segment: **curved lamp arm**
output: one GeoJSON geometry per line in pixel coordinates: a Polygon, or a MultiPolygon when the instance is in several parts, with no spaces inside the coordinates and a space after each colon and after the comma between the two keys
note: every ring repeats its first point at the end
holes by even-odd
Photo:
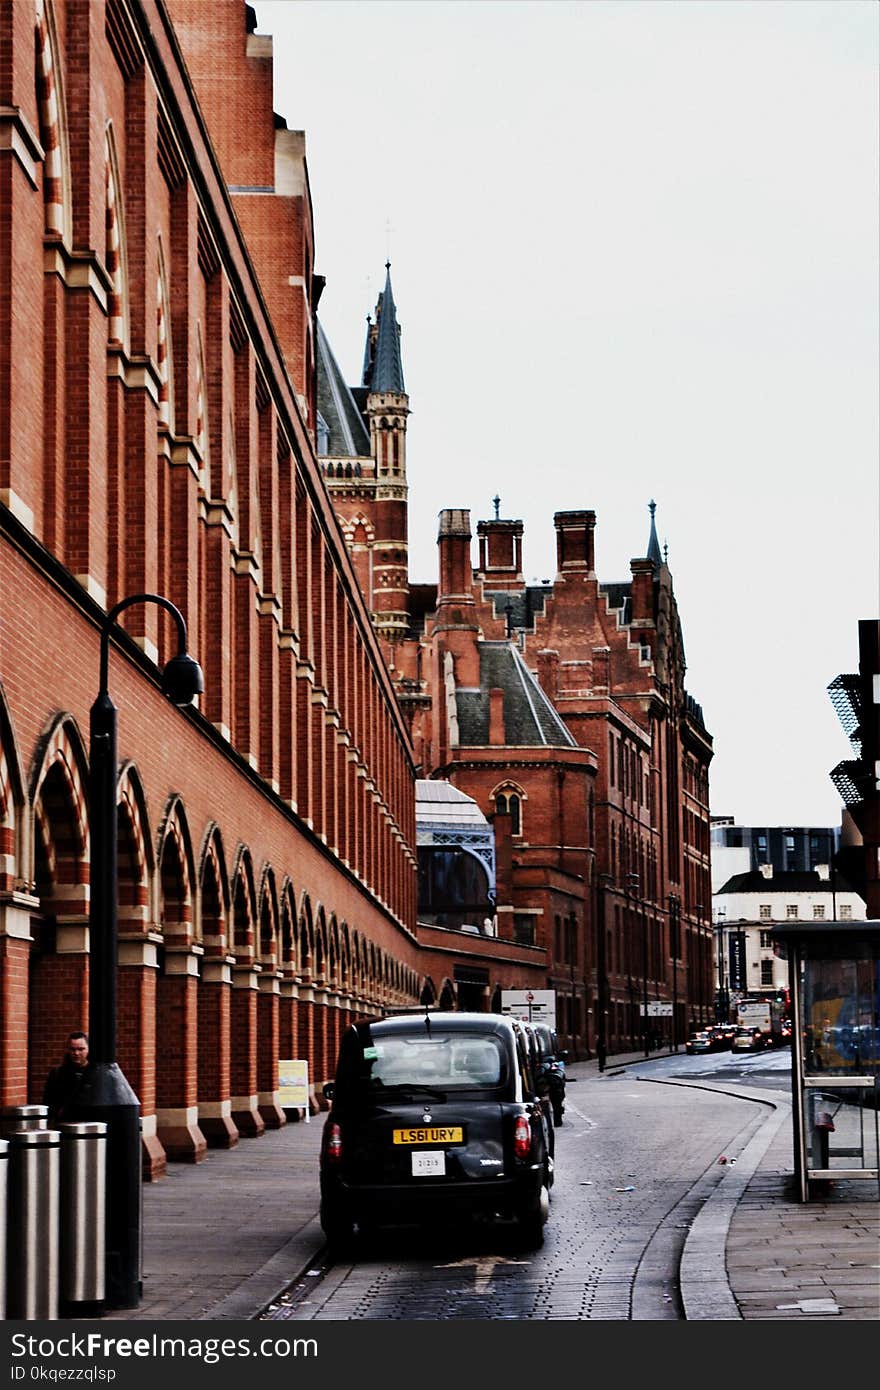
{"type": "Polygon", "coordinates": [[[177,607],[163,596],[151,593],[144,593],[131,596],[122,600],[109,610],[103,621],[101,632],[99,696],[107,695],[108,689],[109,640],[113,625],[120,614],[129,607],[142,602],[152,602],[168,611],[174,619],[178,633],[178,653],[166,665],[163,672],[163,690],[174,704],[183,705],[190,703],[195,694],[201,693],[205,687],[200,666],[187,652],[187,633],[185,620],[177,607]]]}

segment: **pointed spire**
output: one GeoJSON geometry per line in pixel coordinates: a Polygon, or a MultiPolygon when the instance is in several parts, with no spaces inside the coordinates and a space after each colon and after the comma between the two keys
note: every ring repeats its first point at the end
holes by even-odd
{"type": "Polygon", "coordinates": [[[366,318],[367,327],[362,374],[362,385],[368,386],[369,382],[371,362],[371,344],[372,324],[371,315],[368,314],[366,318]]]}
{"type": "Polygon", "coordinates": [[[386,284],[380,299],[378,327],[371,378],[368,384],[370,392],[389,392],[405,394],[404,382],[400,349],[400,336],[390,278],[390,261],[386,261],[386,284]]]}
{"type": "Polygon", "coordinates": [[[652,499],[649,504],[649,509],[651,517],[651,524],[647,556],[653,563],[658,568],[663,562],[655,525],[655,520],[656,502],[652,499]]]}

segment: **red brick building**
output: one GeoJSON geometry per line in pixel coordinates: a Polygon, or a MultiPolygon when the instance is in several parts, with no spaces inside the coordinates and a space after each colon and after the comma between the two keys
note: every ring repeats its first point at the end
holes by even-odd
{"type": "MultiPolygon", "coordinates": [[[[523,522],[496,517],[477,523],[478,565],[472,569],[470,513],[451,509],[440,514],[438,585],[411,585],[402,600],[400,573],[393,572],[393,615],[384,593],[387,550],[399,566],[406,560],[406,413],[400,339],[389,269],[368,333],[362,384],[349,388],[320,329],[318,353],[319,452],[329,492],[380,635],[423,776],[445,778],[472,797],[496,830],[497,940],[445,935],[441,946],[468,987],[483,979],[486,1006],[496,1006],[503,985],[556,989],[559,1029],[576,1054],[595,1049],[602,1038],[609,1052],[642,1046],[650,1006],[662,1005],[667,1015],[652,1018],[646,1029],[671,1041],[713,1018],[708,768],[713,749],[700,708],[686,692],[684,647],[671,575],[657,541],[652,502],[648,549],[621,583],[601,583],[595,565],[595,513],[557,512],[557,574],[552,584],[527,585],[522,574],[523,522]],[[391,486],[398,508],[389,526],[383,498],[391,486]],[[385,407],[389,383],[396,387],[394,416],[385,407]]],[[[420,915],[419,938],[432,979],[438,930],[420,915]]],[[[447,971],[448,999],[459,998],[447,971]]]]}
{"type": "Polygon", "coordinates": [[[284,1121],[277,1099],[279,1057],[306,1056],[317,1085],[330,1073],[341,1027],[389,1002],[416,1001],[425,983],[414,929],[416,874],[412,752],[407,728],[315,457],[315,311],[322,281],[314,274],[312,221],[302,137],[272,116],[271,41],[249,33],[242,0],[2,0],[0,21],[0,1106],[36,1100],[71,1028],[88,1027],[90,829],[87,798],[89,708],[98,689],[99,628],[109,607],[130,594],[159,593],[179,607],[206,683],[198,708],[181,713],[161,696],[157,670],[175,650],[173,624],[153,603],[127,609],[112,643],[108,686],[119,711],[119,1062],[142,1103],[146,1172],[158,1176],[168,1156],[192,1160],[284,1121]]]}

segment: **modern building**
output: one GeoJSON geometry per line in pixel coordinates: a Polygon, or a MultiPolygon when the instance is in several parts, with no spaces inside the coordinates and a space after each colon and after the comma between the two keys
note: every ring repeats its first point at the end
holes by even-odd
{"type": "Polygon", "coordinates": [[[820,865],[832,865],[841,842],[841,831],[839,827],[774,826],[753,827],[737,824],[732,816],[712,816],[710,827],[713,892],[735,873],[759,870],[763,864],[770,864],[776,872],[808,872],[820,865]]]}
{"type": "Polygon", "coordinates": [[[716,1001],[720,1018],[726,1019],[729,1004],[742,995],[774,994],[788,986],[788,961],[777,957],[771,935],[773,927],[781,923],[866,920],[865,900],[828,864],[818,864],[811,870],[778,871],[767,862],[758,869],[734,874],[713,896],[713,918],[715,929],[716,1001]]]}

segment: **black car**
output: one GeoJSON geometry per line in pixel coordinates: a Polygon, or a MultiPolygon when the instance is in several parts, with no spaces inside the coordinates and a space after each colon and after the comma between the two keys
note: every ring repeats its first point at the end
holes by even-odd
{"type": "Polygon", "coordinates": [[[510,1018],[495,1014],[425,1012],[360,1023],[346,1030],[341,1043],[335,1078],[323,1091],[332,1104],[324,1125],[320,1158],[321,1224],[330,1244],[346,1244],[355,1229],[414,1222],[444,1225],[454,1216],[515,1218],[524,1244],[533,1249],[542,1244],[552,1178],[544,1116],[531,1070],[525,1035],[510,1018]]]}

